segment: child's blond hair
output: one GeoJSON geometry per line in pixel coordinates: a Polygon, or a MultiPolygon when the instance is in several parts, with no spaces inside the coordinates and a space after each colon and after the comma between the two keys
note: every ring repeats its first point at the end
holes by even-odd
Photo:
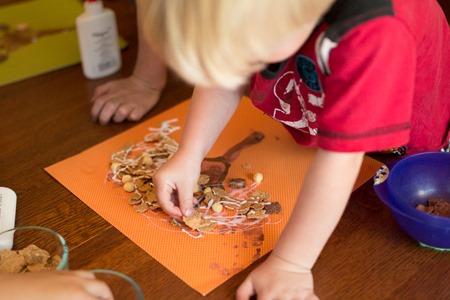
{"type": "Polygon", "coordinates": [[[256,63],[257,57],[264,57],[278,39],[294,32],[307,23],[316,22],[334,0],[148,0],[145,7],[143,27],[144,36],[172,69],[180,76],[188,82],[207,86],[216,85],[228,88],[234,88],[245,83],[251,74],[261,69],[264,65],[256,63]]]}

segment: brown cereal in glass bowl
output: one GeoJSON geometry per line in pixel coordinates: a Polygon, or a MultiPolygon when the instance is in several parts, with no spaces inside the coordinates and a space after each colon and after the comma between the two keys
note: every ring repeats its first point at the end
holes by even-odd
{"type": "Polygon", "coordinates": [[[15,273],[38,272],[42,271],[55,270],[60,263],[61,259],[58,255],[52,257],[47,251],[40,248],[34,245],[30,245],[20,250],[9,250],[5,249],[0,251],[0,273],[15,273]]]}

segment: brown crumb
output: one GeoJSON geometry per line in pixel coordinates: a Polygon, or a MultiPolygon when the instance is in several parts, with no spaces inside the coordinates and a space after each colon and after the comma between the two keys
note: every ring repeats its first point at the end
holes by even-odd
{"type": "Polygon", "coordinates": [[[233,189],[241,189],[246,187],[246,180],[243,178],[231,178],[229,181],[229,187],[233,189]]]}
{"type": "Polygon", "coordinates": [[[281,212],[282,211],[281,204],[278,202],[271,202],[270,204],[266,205],[265,204],[265,209],[267,214],[277,214],[281,212]]]}
{"type": "Polygon", "coordinates": [[[421,204],[417,205],[416,208],[417,209],[424,212],[443,217],[450,217],[450,202],[444,199],[440,198],[432,198],[434,199],[429,199],[426,204],[427,205],[421,204]]]}
{"type": "Polygon", "coordinates": [[[55,270],[59,264],[62,259],[57,255],[52,257],[47,251],[40,248],[34,245],[30,245],[20,250],[4,250],[0,251],[0,273],[14,273],[35,272],[51,270],[55,270]]]}

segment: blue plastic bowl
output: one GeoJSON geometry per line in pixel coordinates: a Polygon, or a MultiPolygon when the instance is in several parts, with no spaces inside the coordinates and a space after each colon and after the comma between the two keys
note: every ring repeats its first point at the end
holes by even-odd
{"type": "Polygon", "coordinates": [[[390,209],[399,226],[410,236],[423,245],[442,250],[450,250],[450,218],[437,216],[417,210],[416,207],[419,204],[426,204],[427,200],[433,198],[442,198],[450,200],[450,153],[440,152],[428,152],[410,156],[384,166],[378,171],[375,180],[374,188],[377,195],[390,209]]]}

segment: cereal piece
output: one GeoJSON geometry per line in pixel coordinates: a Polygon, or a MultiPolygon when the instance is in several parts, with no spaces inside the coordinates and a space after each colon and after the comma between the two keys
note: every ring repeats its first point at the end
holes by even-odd
{"type": "Polygon", "coordinates": [[[263,174],[259,172],[255,173],[253,176],[253,180],[257,183],[261,183],[263,179],[263,174]]]}
{"type": "Polygon", "coordinates": [[[152,191],[147,191],[145,195],[145,201],[146,201],[152,204],[156,202],[157,202],[157,200],[156,195],[154,190],[150,190],[152,191]]]}
{"type": "Polygon", "coordinates": [[[212,208],[213,211],[219,213],[223,211],[223,205],[218,202],[217,202],[213,204],[211,208],[212,208]]]}
{"type": "Polygon", "coordinates": [[[28,272],[39,272],[49,270],[49,268],[44,263],[40,263],[38,264],[30,265],[26,266],[25,270],[23,271],[28,272]]]}
{"type": "Polygon", "coordinates": [[[251,205],[251,204],[247,202],[247,203],[242,204],[238,209],[238,214],[241,215],[245,215],[249,212],[251,205]]]}
{"type": "Polygon", "coordinates": [[[133,183],[131,182],[126,182],[123,187],[125,191],[129,192],[133,192],[135,191],[135,187],[133,183]]]}
{"type": "Polygon", "coordinates": [[[246,187],[246,180],[243,178],[233,178],[229,180],[229,187],[233,189],[241,189],[246,187]]]}
{"type": "Polygon", "coordinates": [[[146,192],[150,190],[152,190],[152,185],[151,187],[150,183],[146,183],[144,184],[137,189],[141,192],[146,192]]]}
{"type": "Polygon", "coordinates": [[[219,197],[227,196],[227,193],[224,189],[216,187],[213,187],[212,190],[213,194],[216,195],[221,196],[219,197]]]}
{"type": "Polygon", "coordinates": [[[204,232],[208,232],[214,230],[217,224],[209,220],[202,219],[202,221],[198,230],[204,232]]]}
{"type": "Polygon", "coordinates": [[[9,250],[4,250],[0,252],[0,273],[18,273],[22,271],[22,270],[26,265],[26,261],[24,257],[20,255],[15,251],[9,250]]]}
{"type": "Polygon", "coordinates": [[[160,209],[161,207],[159,203],[157,202],[153,202],[149,207],[150,210],[155,211],[160,209]]]}
{"type": "Polygon", "coordinates": [[[200,176],[198,180],[198,184],[200,185],[204,185],[208,183],[210,181],[210,177],[209,175],[201,174],[200,175],[200,176]]]}
{"type": "Polygon", "coordinates": [[[202,218],[200,213],[197,211],[196,211],[189,216],[183,216],[183,220],[186,225],[193,229],[197,229],[200,228],[202,222],[202,218]]]}
{"type": "Polygon", "coordinates": [[[203,192],[205,195],[211,193],[212,193],[212,191],[211,187],[206,187],[203,191],[203,192]]]}
{"type": "Polygon", "coordinates": [[[155,142],[159,142],[163,137],[163,135],[159,133],[157,133],[157,134],[145,136],[144,139],[145,142],[150,142],[148,143],[153,142],[151,143],[155,142]]]}
{"type": "Polygon", "coordinates": [[[142,201],[142,196],[138,194],[133,194],[129,199],[129,204],[132,205],[140,204],[142,201]]]}
{"type": "Polygon", "coordinates": [[[260,203],[252,203],[251,206],[251,208],[258,211],[264,209],[264,204],[260,203]]]}
{"type": "Polygon", "coordinates": [[[50,265],[50,269],[54,270],[54,269],[58,268],[57,267],[61,262],[61,257],[59,255],[55,255],[51,258],[50,265]]]}
{"type": "Polygon", "coordinates": [[[146,170],[140,169],[136,169],[138,170],[134,170],[134,173],[132,175],[136,177],[141,177],[141,179],[145,181],[146,177],[148,179],[150,179],[148,175],[147,176],[148,171],[146,170]]]}
{"type": "Polygon", "coordinates": [[[138,189],[144,185],[145,183],[145,182],[142,178],[138,178],[135,182],[135,187],[138,189]]]}
{"type": "Polygon", "coordinates": [[[253,192],[250,198],[255,199],[258,201],[263,202],[269,200],[271,197],[269,193],[264,192],[256,190],[256,191],[253,192]]]}
{"type": "Polygon", "coordinates": [[[257,211],[252,209],[247,213],[247,218],[250,219],[261,219],[265,217],[265,210],[261,210],[257,211]]]}
{"type": "Polygon", "coordinates": [[[134,208],[135,212],[140,213],[144,213],[150,209],[150,207],[148,203],[144,202],[141,203],[141,204],[134,206],[134,208]]]}
{"type": "Polygon", "coordinates": [[[416,206],[416,209],[424,212],[430,213],[432,212],[432,208],[427,206],[423,204],[420,204],[416,206]]]}
{"type": "Polygon", "coordinates": [[[49,259],[50,258],[50,254],[46,251],[34,245],[30,245],[25,248],[21,250],[18,251],[18,254],[24,257],[25,261],[27,265],[31,265],[40,264],[45,265],[49,259]]]}

